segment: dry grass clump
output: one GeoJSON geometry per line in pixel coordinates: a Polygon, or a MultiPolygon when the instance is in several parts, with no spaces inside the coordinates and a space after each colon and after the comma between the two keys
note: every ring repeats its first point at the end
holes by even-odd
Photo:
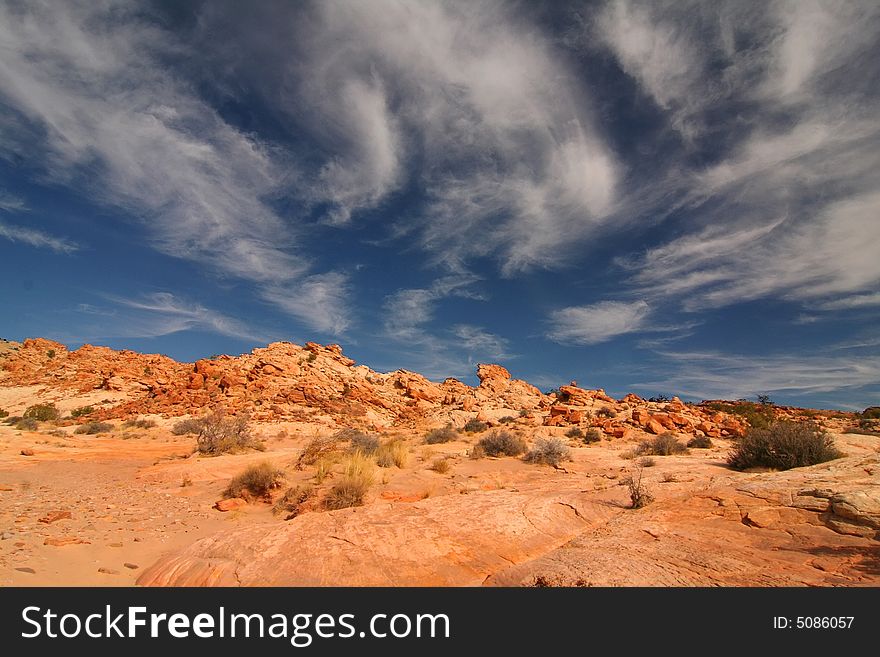
{"type": "Polygon", "coordinates": [[[478,446],[482,448],[484,454],[488,456],[518,456],[526,452],[527,448],[526,442],[520,437],[508,431],[502,430],[496,430],[480,440],[478,446]]]}
{"type": "Polygon", "coordinates": [[[156,421],[151,419],[133,419],[127,421],[123,423],[123,427],[128,428],[139,428],[144,429],[153,428],[157,426],[156,421]]]}
{"type": "Polygon", "coordinates": [[[282,496],[278,498],[273,506],[273,513],[278,514],[286,513],[285,520],[291,520],[305,511],[310,507],[316,495],[315,489],[311,486],[296,486],[288,488],[282,496]]]}
{"type": "Polygon", "coordinates": [[[550,465],[556,468],[564,461],[568,461],[572,460],[571,451],[560,439],[556,438],[544,439],[546,438],[538,438],[530,451],[525,455],[523,460],[530,463],[550,465]]]}
{"type": "Polygon", "coordinates": [[[381,445],[375,453],[376,463],[383,468],[397,467],[403,469],[406,465],[409,456],[407,444],[399,439],[395,439],[381,445]]]}
{"type": "Polygon", "coordinates": [[[252,435],[248,417],[244,415],[229,417],[228,419],[222,412],[214,412],[198,420],[199,428],[197,435],[197,447],[200,454],[215,455],[252,449],[265,452],[265,445],[252,435]]]}
{"type": "Polygon", "coordinates": [[[623,484],[627,486],[629,491],[632,509],[639,509],[644,507],[651,503],[654,499],[653,495],[649,491],[642,481],[642,469],[640,466],[634,475],[630,475],[623,480],[623,484]]]}
{"type": "Polygon", "coordinates": [[[837,449],[831,436],[820,427],[812,422],[777,421],[764,428],[750,428],[742,438],[738,439],[735,447],[727,459],[728,464],[735,469],[740,470],[755,467],[763,467],[781,470],[818,464],[842,457],[844,454],[837,449]]]}
{"type": "Polygon", "coordinates": [[[223,493],[224,498],[233,498],[240,497],[245,499],[258,498],[267,498],[272,490],[279,487],[285,478],[283,470],[277,468],[268,461],[266,461],[250,466],[232,479],[223,493]]]}
{"type": "Polygon", "coordinates": [[[363,505],[364,499],[374,481],[374,465],[371,459],[360,453],[356,452],[348,458],[342,479],[329,490],[323,501],[323,506],[329,510],[335,510],[363,505]]]}
{"type": "Polygon", "coordinates": [[[295,465],[296,469],[301,470],[306,466],[310,466],[316,464],[320,460],[330,460],[330,458],[337,450],[338,442],[335,436],[319,436],[312,439],[304,448],[295,465]]]}
{"type": "Polygon", "coordinates": [[[447,424],[445,427],[433,429],[426,434],[425,441],[428,444],[437,444],[450,442],[458,438],[458,433],[451,424],[447,424]]]}
{"type": "Polygon", "coordinates": [[[713,444],[711,440],[708,436],[696,436],[687,442],[687,448],[707,449],[712,448],[713,444]]]}
{"type": "Polygon", "coordinates": [[[451,468],[450,458],[442,457],[434,460],[429,467],[429,469],[439,474],[444,474],[448,473],[451,468]]]}
{"type": "Polygon", "coordinates": [[[199,433],[201,426],[201,420],[194,418],[189,418],[178,421],[174,424],[171,430],[172,434],[176,435],[197,434],[199,433]]]}
{"type": "Polygon", "coordinates": [[[351,452],[359,451],[367,455],[372,455],[380,448],[380,442],[378,437],[356,429],[346,428],[336,433],[334,437],[337,442],[343,442],[347,441],[350,443],[349,450],[351,452]]]}

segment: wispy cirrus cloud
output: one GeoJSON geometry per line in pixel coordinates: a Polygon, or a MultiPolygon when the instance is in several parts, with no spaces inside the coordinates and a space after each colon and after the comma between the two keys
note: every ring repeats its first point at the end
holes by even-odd
{"type": "MultiPolygon", "coordinates": [[[[311,263],[298,246],[298,228],[280,216],[269,202],[294,175],[289,159],[265,142],[234,127],[196,93],[191,82],[161,63],[171,57],[192,54],[187,45],[162,28],[143,5],[126,1],[107,4],[83,2],[11,4],[0,7],[0,39],[5,47],[0,69],[0,96],[7,108],[4,119],[19,129],[5,131],[0,148],[36,162],[53,180],[78,187],[97,202],[121,208],[148,226],[154,246],[164,253],[193,261],[216,273],[255,283],[272,300],[276,290],[308,276],[311,263]]],[[[336,304],[343,289],[311,295],[308,309],[301,304],[282,304],[282,308],[307,322],[315,314],[335,314],[335,309],[320,310],[325,299],[336,304]]],[[[324,288],[341,279],[329,275],[321,281],[324,288]]],[[[333,330],[338,322],[318,322],[322,329],[333,330]]],[[[319,287],[312,278],[303,284],[314,292],[319,287]]],[[[61,242],[45,242],[63,248],[61,242]]]]}
{"type": "Polygon", "coordinates": [[[558,343],[588,345],[601,343],[619,335],[641,331],[647,328],[647,321],[651,311],[650,307],[643,299],[629,302],[615,301],[604,301],[582,306],[564,308],[553,312],[549,317],[550,328],[546,336],[558,343]]]}
{"type": "Polygon", "coordinates": [[[0,221],[0,237],[12,242],[25,244],[38,248],[47,248],[58,253],[70,254],[80,248],[78,244],[67,239],[50,235],[42,231],[22,226],[15,225],[0,221]]]}

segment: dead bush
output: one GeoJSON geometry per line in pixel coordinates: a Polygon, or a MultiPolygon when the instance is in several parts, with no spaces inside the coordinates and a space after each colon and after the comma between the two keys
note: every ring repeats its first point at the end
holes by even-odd
{"type": "Polygon", "coordinates": [[[485,431],[489,428],[488,424],[479,420],[475,418],[471,418],[463,427],[462,431],[469,433],[480,433],[485,431]]]}
{"type": "Polygon", "coordinates": [[[440,474],[444,474],[448,472],[451,468],[450,459],[443,457],[445,458],[438,458],[430,465],[429,469],[440,474]]]}
{"type": "Polygon", "coordinates": [[[352,452],[359,451],[365,454],[370,455],[374,454],[380,447],[380,442],[377,436],[354,429],[349,428],[339,431],[334,437],[338,443],[346,441],[350,442],[349,451],[352,452]]]}
{"type": "Polygon", "coordinates": [[[228,417],[219,412],[214,412],[199,420],[199,430],[197,434],[197,447],[200,454],[215,455],[252,449],[264,452],[265,446],[252,435],[248,417],[244,415],[228,417]]]}
{"type": "Polygon", "coordinates": [[[538,438],[532,448],[524,457],[524,461],[531,463],[538,464],[550,465],[557,469],[563,461],[568,461],[572,460],[571,451],[560,439],[556,438],[544,439],[546,438],[538,438]]]}
{"type": "Polygon", "coordinates": [[[272,465],[268,460],[251,466],[232,479],[223,493],[224,498],[242,498],[247,499],[268,497],[272,490],[279,487],[285,478],[284,472],[272,465]]]}
{"type": "Polygon", "coordinates": [[[184,419],[179,421],[174,424],[171,430],[172,434],[177,435],[198,434],[202,425],[201,420],[194,418],[190,418],[188,419],[184,419]]]}
{"type": "Polygon", "coordinates": [[[316,464],[320,459],[325,459],[337,451],[338,443],[335,436],[325,436],[321,437],[316,437],[306,444],[295,465],[296,469],[301,470],[306,466],[310,466],[316,464]]]}
{"type": "Polygon", "coordinates": [[[670,432],[666,432],[657,436],[651,440],[642,442],[637,450],[640,455],[649,455],[666,456],[687,453],[687,447],[677,439],[674,433],[670,432]]]}
{"type": "Polygon", "coordinates": [[[518,456],[526,452],[527,448],[526,442],[520,437],[508,431],[502,430],[496,430],[480,440],[478,444],[487,456],[518,456]]]}
{"type": "Polygon", "coordinates": [[[627,486],[629,491],[632,509],[639,509],[645,507],[655,499],[642,481],[642,468],[639,466],[635,474],[628,476],[623,480],[623,484],[627,486]]]}
{"type": "Polygon", "coordinates": [[[447,424],[445,427],[433,429],[426,434],[425,441],[428,444],[437,444],[450,442],[458,438],[458,433],[451,424],[447,424]]]}
{"type": "Polygon", "coordinates": [[[696,436],[687,442],[687,448],[707,449],[712,448],[713,444],[711,440],[708,436],[696,436]]]}
{"type": "Polygon", "coordinates": [[[273,506],[273,513],[278,514],[286,513],[285,520],[291,520],[305,511],[316,495],[315,489],[311,486],[295,486],[287,489],[283,495],[277,500],[273,506]]]}

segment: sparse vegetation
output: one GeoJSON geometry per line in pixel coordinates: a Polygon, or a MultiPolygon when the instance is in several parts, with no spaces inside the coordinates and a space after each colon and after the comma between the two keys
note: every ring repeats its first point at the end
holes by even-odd
{"type": "Polygon", "coordinates": [[[530,413],[530,411],[526,409],[521,409],[518,414],[520,418],[522,418],[527,417],[530,413]]]}
{"type": "Polygon", "coordinates": [[[773,422],[775,417],[772,404],[761,404],[744,400],[740,400],[735,403],[729,402],[711,402],[703,404],[704,408],[711,410],[732,414],[741,417],[753,428],[767,428],[773,422]]]}
{"type": "Polygon", "coordinates": [[[607,407],[603,407],[596,412],[596,416],[606,418],[612,419],[617,417],[617,412],[612,409],[607,407]]]}
{"type": "Polygon", "coordinates": [[[653,467],[656,465],[656,461],[653,457],[645,456],[638,459],[637,463],[640,467],[645,468],[653,467]]]}
{"type": "Polygon", "coordinates": [[[177,421],[173,426],[171,430],[172,434],[177,435],[198,434],[201,428],[201,420],[194,418],[177,421]]]}
{"type": "Polygon", "coordinates": [[[442,457],[434,460],[430,466],[429,469],[439,474],[445,474],[450,470],[451,466],[449,458],[442,457]]]}
{"type": "Polygon", "coordinates": [[[224,498],[242,498],[247,499],[268,497],[272,490],[279,487],[285,478],[284,472],[272,465],[268,460],[251,466],[232,479],[223,493],[224,498]]]}
{"type": "Polygon", "coordinates": [[[662,403],[671,401],[667,395],[663,394],[659,394],[648,398],[648,402],[662,403]]]}
{"type": "Polygon", "coordinates": [[[584,438],[584,434],[582,430],[577,427],[571,427],[565,434],[565,436],[571,439],[581,440],[584,438]]]}
{"type": "Polygon", "coordinates": [[[662,475],[661,480],[664,483],[672,483],[677,482],[677,476],[673,473],[666,472],[662,475]]]}
{"type": "Polygon", "coordinates": [[[689,448],[708,449],[713,447],[713,444],[711,440],[708,436],[696,436],[689,440],[686,446],[689,448]]]}
{"type": "Polygon", "coordinates": [[[376,463],[383,468],[388,468],[394,466],[400,468],[405,468],[408,457],[408,449],[406,444],[401,440],[392,440],[380,446],[376,453],[376,463]]]}
{"type": "Polygon", "coordinates": [[[83,424],[76,428],[74,432],[76,434],[80,434],[93,435],[103,433],[109,433],[115,428],[111,423],[94,421],[83,424]]]}
{"type": "Polygon", "coordinates": [[[26,418],[18,418],[15,424],[15,429],[22,430],[33,431],[37,429],[39,424],[38,420],[34,418],[26,418]]]}
{"type": "Polygon", "coordinates": [[[337,442],[343,442],[347,440],[350,444],[349,449],[352,452],[359,451],[367,455],[373,455],[379,448],[380,442],[378,437],[355,429],[347,428],[336,433],[335,438],[337,442]]]}
{"type": "Polygon", "coordinates": [[[583,441],[588,444],[597,442],[601,441],[602,435],[599,429],[594,428],[590,428],[584,432],[583,437],[583,441]]]}
{"type": "Polygon", "coordinates": [[[354,453],[349,459],[346,465],[343,478],[330,489],[323,501],[324,507],[329,510],[335,510],[362,505],[365,497],[374,480],[373,462],[362,454],[354,453]]]}
{"type": "Polygon", "coordinates": [[[10,425],[15,425],[21,421],[23,419],[22,416],[8,416],[4,421],[5,424],[10,425]]]}
{"type": "Polygon", "coordinates": [[[754,467],[763,467],[781,470],[818,464],[844,456],[835,446],[832,437],[816,424],[807,422],[778,421],[766,428],[750,428],[742,438],[738,439],[735,448],[728,457],[727,462],[733,469],[742,470],[754,467]]]}
{"type": "Polygon", "coordinates": [[[308,503],[312,501],[316,495],[315,489],[310,486],[295,486],[287,489],[283,495],[277,500],[273,506],[273,513],[277,514],[286,513],[285,520],[290,520],[301,514],[305,510],[308,503]]]}
{"type": "Polygon", "coordinates": [[[265,450],[265,446],[252,435],[249,423],[248,417],[244,415],[227,418],[223,413],[215,412],[198,420],[197,447],[200,453],[208,455],[215,455],[232,452],[238,452],[248,449],[265,450]]]}
{"type": "Polygon", "coordinates": [[[639,509],[645,507],[655,499],[642,480],[643,468],[639,467],[634,475],[629,475],[623,480],[623,484],[627,486],[629,491],[632,509],[639,509]]]}
{"type": "Polygon", "coordinates": [[[56,351],[53,349],[49,349],[47,352],[47,357],[50,359],[54,359],[56,355],[56,351]]]}
{"type": "Polygon", "coordinates": [[[687,447],[677,439],[674,433],[670,432],[666,432],[657,436],[651,440],[642,442],[637,449],[638,455],[649,455],[666,456],[687,453],[687,447]]]}
{"type": "Polygon", "coordinates": [[[0,419],[8,417],[8,412],[3,409],[0,409],[0,419]]]}
{"type": "Polygon", "coordinates": [[[498,419],[499,424],[507,424],[515,422],[516,418],[512,416],[504,416],[498,419]]]}
{"type": "Polygon", "coordinates": [[[875,419],[880,419],[880,406],[873,406],[865,409],[860,415],[861,418],[866,420],[875,419]]]}
{"type": "Polygon", "coordinates": [[[123,427],[128,428],[139,428],[144,429],[153,428],[157,426],[156,420],[149,419],[134,419],[125,421],[123,424],[123,427]]]}
{"type": "Polygon", "coordinates": [[[305,446],[296,463],[294,468],[300,470],[307,466],[314,465],[321,459],[325,460],[337,450],[338,443],[335,436],[320,436],[314,438],[305,446]]]}
{"type": "Polygon", "coordinates": [[[489,428],[487,423],[481,421],[475,418],[472,418],[465,424],[462,430],[468,433],[480,433],[485,431],[489,428]]]}
{"type": "Polygon", "coordinates": [[[530,451],[524,456],[524,460],[530,463],[550,465],[557,469],[563,461],[571,461],[571,451],[559,438],[538,438],[530,451]]]}
{"type": "Polygon", "coordinates": [[[428,444],[437,444],[450,442],[458,438],[458,433],[451,424],[448,424],[444,427],[440,428],[436,428],[428,432],[425,437],[425,442],[428,444]]]}
{"type": "Polygon", "coordinates": [[[311,352],[308,357],[307,356],[306,362],[310,363],[314,362],[317,358],[317,354],[315,352],[311,352]]]}
{"type": "Polygon", "coordinates": [[[182,478],[180,486],[183,487],[189,487],[193,485],[193,481],[190,475],[184,475],[182,478]]]}
{"type": "Polygon", "coordinates": [[[70,413],[71,418],[75,419],[91,414],[94,410],[93,406],[88,405],[73,409],[70,413]]]}
{"type": "Polygon", "coordinates": [[[53,403],[46,404],[38,404],[28,407],[22,416],[27,419],[34,419],[38,421],[52,421],[60,418],[60,412],[53,403]]]}
{"type": "Polygon", "coordinates": [[[481,447],[485,455],[494,457],[501,456],[518,456],[526,452],[527,448],[526,442],[520,437],[506,430],[496,430],[480,440],[477,446],[481,447]]]}
{"type": "Polygon", "coordinates": [[[485,450],[481,444],[477,444],[470,449],[468,453],[469,458],[477,460],[483,458],[487,455],[486,454],[485,450]]]}

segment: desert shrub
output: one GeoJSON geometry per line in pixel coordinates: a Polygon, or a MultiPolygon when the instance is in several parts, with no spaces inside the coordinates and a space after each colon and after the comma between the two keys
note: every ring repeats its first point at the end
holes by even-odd
{"type": "Polygon", "coordinates": [[[740,400],[735,403],[723,402],[712,402],[703,404],[704,407],[714,411],[732,414],[741,417],[753,428],[767,428],[774,420],[774,413],[772,404],[761,404],[744,400],[740,400]]]}
{"type": "Polygon", "coordinates": [[[451,467],[450,460],[447,458],[438,458],[430,465],[429,469],[440,474],[444,474],[448,472],[451,467]]]}
{"type": "Polygon", "coordinates": [[[481,439],[478,444],[487,456],[518,456],[526,452],[527,448],[526,442],[520,437],[507,431],[501,430],[496,430],[487,436],[481,439]]]}
{"type": "Polygon", "coordinates": [[[687,446],[689,448],[709,449],[713,447],[713,444],[711,440],[708,436],[696,436],[688,441],[687,446]]]}
{"type": "Polygon", "coordinates": [[[198,434],[202,425],[201,420],[194,418],[189,419],[184,419],[179,421],[174,424],[171,430],[172,434],[177,435],[198,434]]]}
{"type": "Polygon", "coordinates": [[[95,421],[93,422],[89,422],[79,426],[74,432],[76,434],[83,434],[92,435],[102,433],[107,433],[113,430],[114,428],[112,424],[105,422],[99,422],[95,421]]]}
{"type": "Polygon", "coordinates": [[[0,419],[8,417],[8,412],[3,409],[0,409],[0,419]]]}
{"type": "Polygon", "coordinates": [[[252,435],[247,415],[228,417],[219,412],[214,412],[203,418],[199,419],[199,430],[197,434],[197,447],[199,452],[203,454],[214,455],[248,449],[265,450],[265,446],[252,435]]]}
{"type": "Polygon", "coordinates": [[[301,470],[303,467],[313,465],[322,459],[326,460],[330,456],[337,450],[338,442],[334,436],[325,436],[321,437],[316,437],[306,444],[295,465],[296,469],[301,470]]]}
{"type": "Polygon", "coordinates": [[[533,447],[524,457],[525,462],[550,465],[557,468],[562,462],[571,460],[571,451],[562,441],[557,438],[546,439],[542,438],[538,438],[533,447]]]}
{"type": "Polygon", "coordinates": [[[737,442],[726,462],[737,471],[753,467],[763,467],[781,470],[818,464],[844,456],[835,446],[832,437],[814,423],[804,422],[778,421],[764,429],[751,428],[737,442]]]}
{"type": "Polygon", "coordinates": [[[688,448],[676,438],[674,433],[670,432],[665,432],[651,440],[642,442],[637,450],[640,455],[652,455],[665,456],[686,453],[688,448]]]}
{"type": "Polygon", "coordinates": [[[308,503],[315,497],[316,493],[315,489],[310,486],[295,486],[287,489],[283,495],[277,500],[273,506],[273,513],[277,514],[286,513],[285,520],[290,520],[302,513],[305,509],[308,503]]]}
{"type": "Polygon", "coordinates": [[[591,428],[584,432],[583,441],[588,444],[597,442],[601,441],[602,434],[597,428],[591,428]]]}
{"type": "Polygon", "coordinates": [[[504,416],[498,419],[499,424],[507,424],[515,422],[516,417],[515,419],[513,416],[504,416]]]}
{"type": "Polygon", "coordinates": [[[568,430],[565,434],[566,437],[573,439],[577,439],[582,440],[584,437],[584,433],[580,428],[576,427],[572,427],[572,428],[568,430]]]}
{"type": "Polygon", "coordinates": [[[70,417],[75,419],[91,414],[94,410],[93,406],[87,405],[73,409],[70,413],[70,417]]]}
{"type": "Polygon", "coordinates": [[[531,412],[527,409],[521,409],[518,414],[520,418],[527,417],[530,413],[531,412]]]}
{"type": "Polygon", "coordinates": [[[643,468],[653,467],[656,465],[656,461],[653,457],[645,456],[638,459],[637,464],[638,465],[643,468]]]}
{"type": "Polygon", "coordinates": [[[24,430],[33,431],[37,429],[39,424],[38,420],[34,418],[19,418],[14,427],[19,430],[24,430]]]}
{"type": "Polygon", "coordinates": [[[488,424],[479,420],[472,418],[463,426],[463,431],[470,433],[480,433],[486,431],[488,428],[488,424]]]}
{"type": "Polygon", "coordinates": [[[425,442],[428,444],[435,444],[446,443],[458,438],[458,433],[452,426],[450,423],[444,427],[440,428],[436,428],[428,432],[425,437],[425,442]]]}
{"type": "Polygon", "coordinates": [[[59,411],[53,403],[46,404],[38,404],[28,407],[22,416],[27,419],[34,419],[38,421],[50,421],[59,419],[60,415],[59,411]]]}
{"type": "Polygon", "coordinates": [[[366,495],[374,479],[373,462],[360,453],[355,453],[349,459],[346,465],[344,474],[342,479],[330,489],[323,501],[324,507],[329,510],[335,510],[357,506],[361,506],[366,495]]]}
{"type": "Polygon", "coordinates": [[[10,425],[15,425],[21,421],[23,419],[22,416],[8,416],[4,421],[5,424],[10,425]]]}
{"type": "Polygon", "coordinates": [[[627,477],[623,480],[623,484],[627,486],[629,491],[632,509],[639,509],[645,507],[655,499],[642,481],[642,468],[640,467],[635,474],[627,477]]]}
{"type": "Polygon", "coordinates": [[[474,459],[478,459],[485,458],[486,454],[485,450],[481,444],[477,444],[470,449],[468,453],[469,458],[474,459]]]}
{"type": "Polygon", "coordinates": [[[388,468],[395,466],[401,469],[405,467],[408,457],[408,449],[406,444],[400,440],[392,440],[380,446],[376,453],[376,462],[379,467],[388,468]]]}
{"type": "Polygon", "coordinates": [[[597,417],[612,418],[617,418],[617,412],[610,408],[603,407],[596,412],[597,417]]]}
{"type": "Polygon", "coordinates": [[[873,406],[865,409],[860,415],[862,419],[880,419],[880,406],[873,406]]]}
{"type": "Polygon", "coordinates": [[[50,359],[54,359],[56,355],[56,351],[53,349],[49,349],[47,352],[47,357],[50,359]]]}
{"type": "Polygon", "coordinates": [[[149,419],[131,419],[123,423],[123,427],[128,428],[140,428],[144,429],[156,427],[157,425],[156,421],[149,419]]]}
{"type": "Polygon", "coordinates": [[[308,356],[306,360],[309,364],[310,363],[314,362],[317,358],[317,354],[315,352],[311,352],[309,356],[308,356]]]}
{"type": "Polygon", "coordinates": [[[670,399],[667,395],[663,394],[659,394],[648,398],[649,402],[661,403],[670,401],[670,399]]]}
{"type": "Polygon", "coordinates": [[[349,451],[353,452],[358,451],[368,455],[374,454],[379,448],[380,442],[377,436],[354,429],[344,429],[336,433],[335,438],[339,443],[348,440],[350,444],[349,451]]]}
{"type": "Polygon", "coordinates": [[[284,472],[267,461],[250,466],[241,473],[232,479],[223,493],[224,498],[266,498],[272,490],[279,487],[285,478],[284,472]]]}

